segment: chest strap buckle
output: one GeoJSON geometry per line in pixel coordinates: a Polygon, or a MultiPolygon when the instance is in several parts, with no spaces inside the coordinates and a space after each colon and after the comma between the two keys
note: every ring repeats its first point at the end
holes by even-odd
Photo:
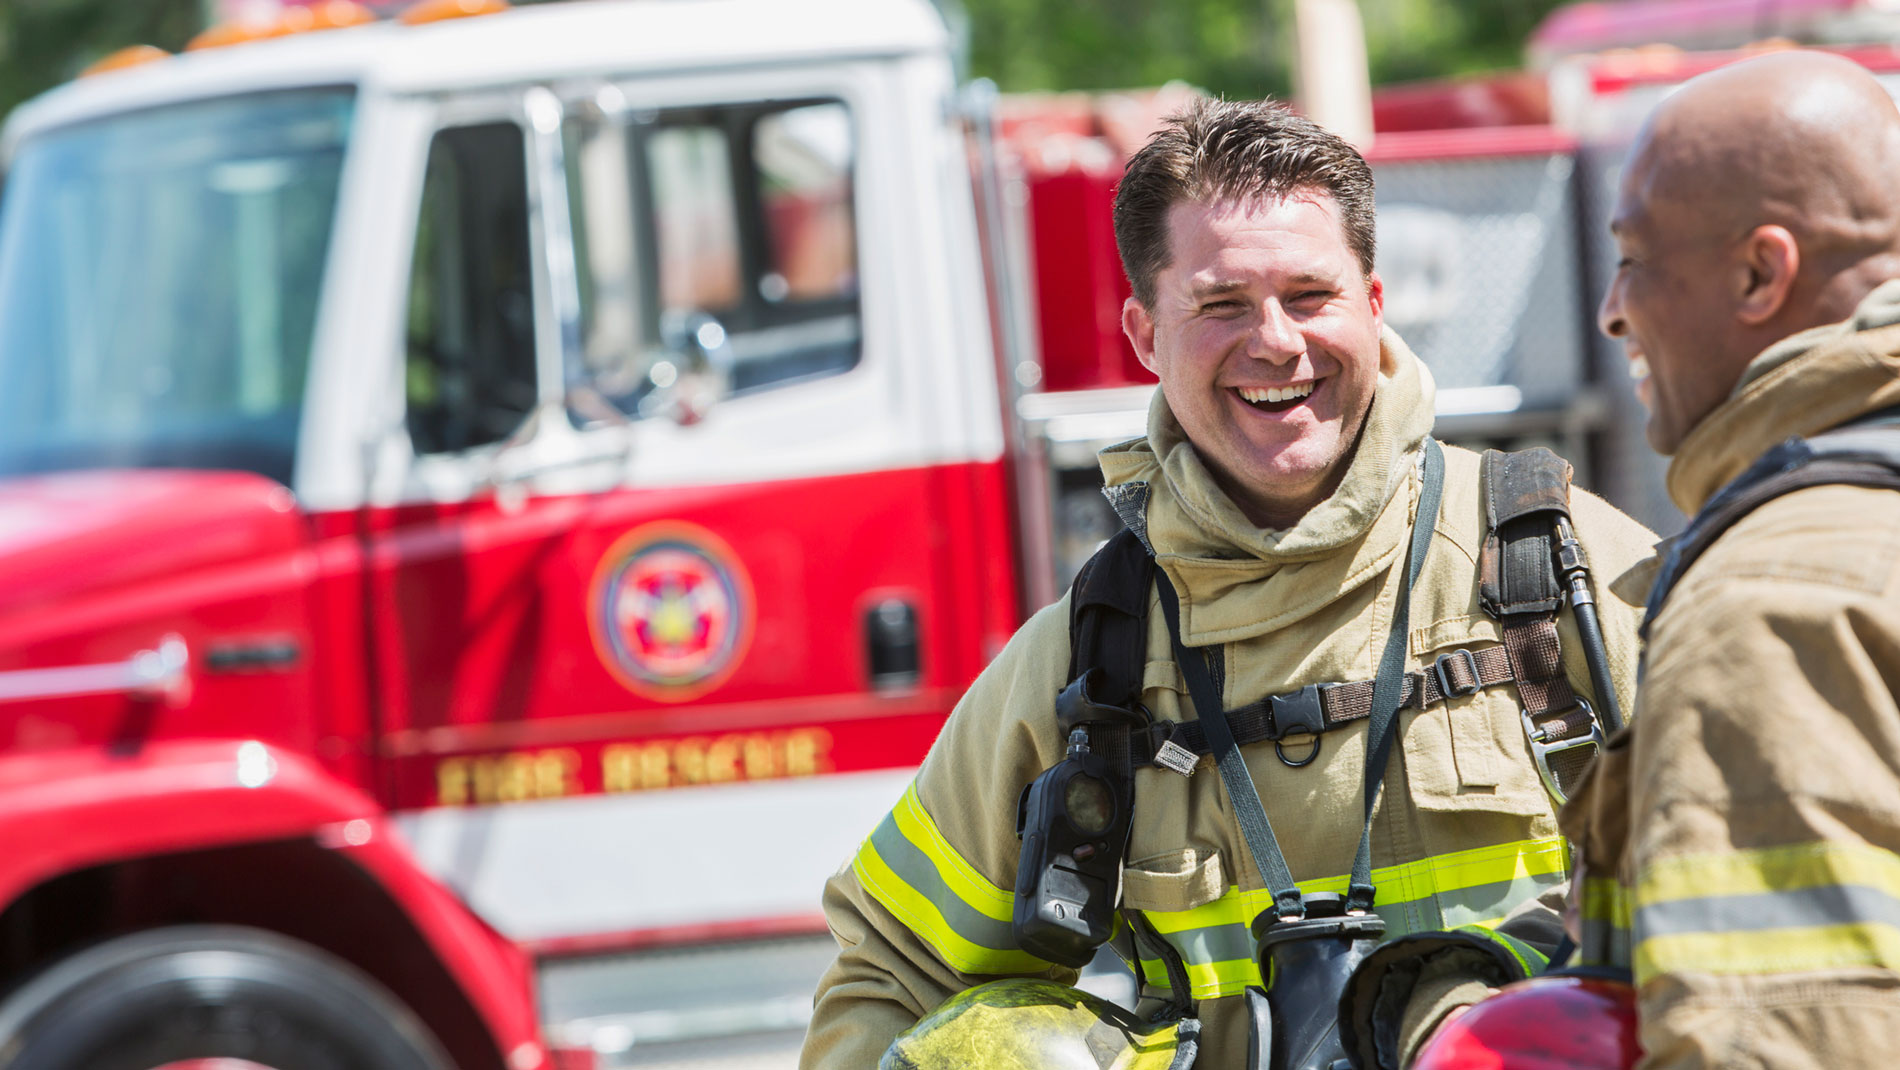
{"type": "Polygon", "coordinates": [[[1559,717],[1547,719],[1540,725],[1528,709],[1520,709],[1520,715],[1536,766],[1547,790],[1561,804],[1567,802],[1581,775],[1602,748],[1604,737],[1594,710],[1580,695],[1575,700],[1575,708],[1581,712],[1581,717],[1559,717]],[[1572,728],[1579,723],[1589,726],[1586,731],[1571,735],[1572,728]]]}
{"type": "Polygon", "coordinates": [[[1286,766],[1298,768],[1310,764],[1317,758],[1321,743],[1321,735],[1327,728],[1318,685],[1307,685],[1295,691],[1269,697],[1273,732],[1268,736],[1274,743],[1277,756],[1286,766]],[[1290,736],[1311,736],[1311,745],[1307,754],[1296,760],[1286,754],[1282,741],[1290,736]]]}
{"type": "Polygon", "coordinates": [[[1432,663],[1431,670],[1441,694],[1445,700],[1475,693],[1483,688],[1484,684],[1475,655],[1468,649],[1461,648],[1441,655],[1432,663]],[[1455,666],[1462,666],[1464,671],[1461,679],[1456,671],[1455,666]]]}

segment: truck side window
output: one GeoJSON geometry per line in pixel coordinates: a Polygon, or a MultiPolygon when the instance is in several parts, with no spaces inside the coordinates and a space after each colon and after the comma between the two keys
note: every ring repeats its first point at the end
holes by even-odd
{"type": "Polygon", "coordinates": [[[566,144],[582,306],[583,352],[590,378],[629,411],[646,388],[643,371],[672,344],[680,325],[695,313],[710,313],[725,327],[735,362],[733,389],[740,393],[844,371],[856,366],[861,350],[857,241],[853,205],[855,144],[850,113],[841,101],[823,100],[747,104],[638,113],[632,119],[585,116],[569,120],[566,144]]]}
{"type": "Polygon", "coordinates": [[[653,226],[657,248],[659,296],[663,313],[698,310],[730,315],[738,304],[741,290],[737,207],[732,186],[732,166],[725,132],[709,126],[681,125],[658,129],[646,141],[646,161],[654,205],[653,226]]]}
{"type": "Polygon", "coordinates": [[[766,115],[754,127],[753,138],[768,261],[758,283],[761,296],[772,304],[827,302],[854,299],[857,293],[857,266],[851,175],[853,146],[849,118],[842,105],[833,103],[807,106],[766,115]]]}
{"type": "Polygon", "coordinates": [[[406,389],[408,429],[417,455],[457,451],[502,440],[518,428],[537,402],[524,133],[515,123],[499,122],[440,130],[434,137],[427,162],[412,270],[407,333],[406,389]]]}

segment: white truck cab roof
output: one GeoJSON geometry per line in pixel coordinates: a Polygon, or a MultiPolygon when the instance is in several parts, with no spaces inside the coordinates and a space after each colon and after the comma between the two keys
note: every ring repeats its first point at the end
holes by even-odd
{"type": "Polygon", "coordinates": [[[489,15],[412,26],[393,20],[344,29],[311,32],[188,53],[68,83],[16,109],[0,138],[0,153],[10,157],[22,139],[50,128],[164,104],[231,94],[327,84],[398,94],[422,94],[610,73],[724,71],[755,65],[834,61],[944,50],[948,40],[942,21],[928,0],[587,0],[530,7],[489,15]]]}

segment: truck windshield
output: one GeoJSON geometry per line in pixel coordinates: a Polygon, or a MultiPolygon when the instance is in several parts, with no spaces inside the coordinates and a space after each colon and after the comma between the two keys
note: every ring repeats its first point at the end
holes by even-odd
{"type": "Polygon", "coordinates": [[[101,467],[240,468],[290,482],[311,341],[354,96],[347,88],[258,94],[158,108],[33,136],[19,146],[0,203],[0,475],[101,467]]]}

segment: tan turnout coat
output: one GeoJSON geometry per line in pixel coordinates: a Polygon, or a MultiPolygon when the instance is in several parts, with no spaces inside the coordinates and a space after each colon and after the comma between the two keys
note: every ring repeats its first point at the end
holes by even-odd
{"type": "MultiPolygon", "coordinates": [[[[1900,1031],[1900,641],[1900,492],[1825,485],[1795,492],[1759,507],[1719,538],[1686,574],[1651,627],[1646,670],[1631,731],[1615,740],[1563,817],[1585,860],[1582,949],[1586,958],[1635,968],[1647,1068],[1885,1068],[1895,1064],[1900,1031]]],[[[1691,514],[1760,455],[1789,436],[1815,434],[1900,400],[1900,280],[1876,290],[1847,323],[1802,333],[1768,350],[1750,366],[1738,391],[1691,431],[1671,464],[1668,486],[1678,505],[1691,514]]]]}
{"type": "MultiPolygon", "coordinates": [[[[842,950],[820,986],[801,1065],[808,1068],[872,1068],[893,1037],[958,990],[1003,975],[1075,976],[1025,955],[1009,936],[1009,904],[1017,866],[1016,807],[1023,785],[1062,756],[1052,699],[1067,680],[1067,598],[1033,616],[960,702],[904,799],[826,887],[824,909],[842,950]]],[[[1416,459],[1432,423],[1433,387],[1422,365],[1388,332],[1374,404],[1339,490],[1291,529],[1269,532],[1250,525],[1214,482],[1157,392],[1148,437],[1104,451],[1101,461],[1110,488],[1147,483],[1146,534],[1181,598],[1184,638],[1190,647],[1222,646],[1227,708],[1309,684],[1372,679],[1393,614],[1420,484],[1416,459]]],[[[1514,687],[1498,687],[1400,716],[1400,744],[1389,764],[1372,843],[1379,908],[1392,933],[1472,922],[1494,923],[1521,906],[1523,937],[1554,944],[1555,912],[1538,898],[1564,885],[1568,857],[1551,802],[1528,755],[1514,687]]],[[[1136,812],[1122,891],[1124,907],[1141,910],[1184,956],[1205,1027],[1200,1068],[1245,1067],[1247,1033],[1238,994],[1259,980],[1246,925],[1269,901],[1210,759],[1188,776],[1153,767],[1137,771],[1136,812]]],[[[1246,760],[1293,873],[1305,889],[1343,890],[1359,835],[1365,734],[1364,722],[1325,734],[1319,759],[1306,768],[1285,767],[1266,742],[1245,748],[1246,760]]],[[[1476,564],[1484,528],[1477,454],[1448,447],[1443,506],[1411,608],[1408,668],[1418,668],[1443,651],[1499,644],[1499,625],[1479,609],[1476,564]]],[[[1610,593],[1608,580],[1651,552],[1651,533],[1586,492],[1572,497],[1577,528],[1594,565],[1614,676],[1626,696],[1635,671],[1637,608],[1610,593]]],[[[1157,602],[1151,600],[1143,700],[1159,719],[1193,719],[1157,602]]],[[[1589,677],[1569,615],[1560,621],[1568,677],[1586,695],[1589,677]]],[[[1150,984],[1166,982],[1157,960],[1144,965],[1150,984]]]]}

